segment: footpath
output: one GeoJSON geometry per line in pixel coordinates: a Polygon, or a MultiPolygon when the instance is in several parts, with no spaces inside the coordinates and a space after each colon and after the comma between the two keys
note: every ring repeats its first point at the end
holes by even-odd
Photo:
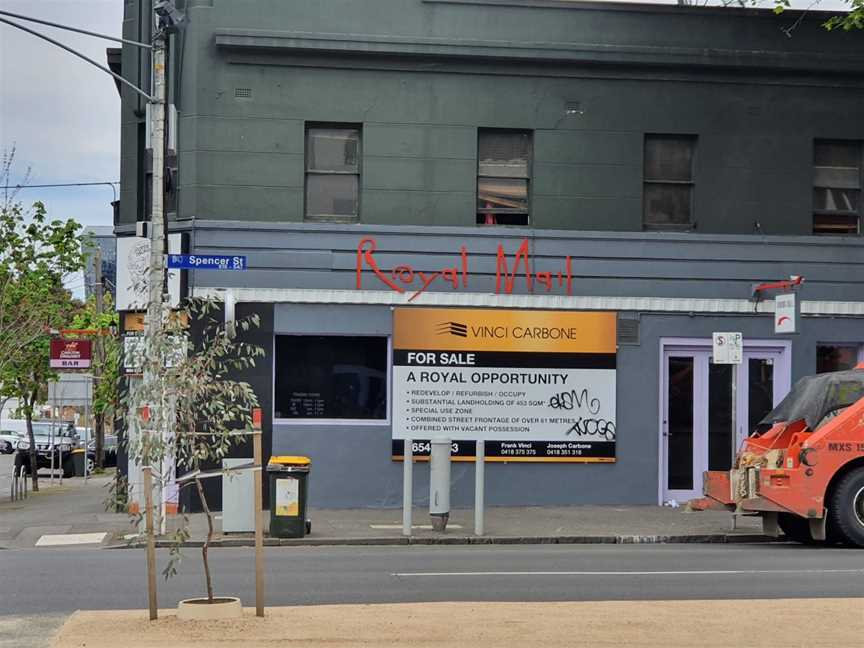
{"type": "MultiPolygon", "coordinates": [[[[653,506],[603,506],[529,507],[488,507],[485,518],[485,533],[482,537],[474,536],[473,509],[453,510],[445,533],[432,531],[427,509],[416,508],[413,513],[414,525],[410,539],[402,536],[401,509],[310,509],[311,534],[301,539],[265,538],[266,545],[345,545],[607,543],[753,542],[764,541],[759,518],[737,516],[721,511],[688,512],[684,509],[653,506]]],[[[47,478],[39,478],[42,490],[25,500],[11,502],[7,492],[0,493],[0,549],[12,549],[74,545],[121,548],[141,545],[128,515],[104,512],[112,473],[85,480],[81,478],[64,479],[62,486],[56,478],[53,487],[47,478]]],[[[253,534],[234,533],[223,534],[221,528],[222,516],[217,512],[215,546],[244,546],[253,544],[253,534]]],[[[199,545],[206,538],[207,524],[204,514],[189,515],[191,536],[188,545],[199,545]]],[[[167,537],[158,540],[160,546],[171,544],[167,537]]],[[[169,529],[180,521],[169,519],[169,529]]]]}

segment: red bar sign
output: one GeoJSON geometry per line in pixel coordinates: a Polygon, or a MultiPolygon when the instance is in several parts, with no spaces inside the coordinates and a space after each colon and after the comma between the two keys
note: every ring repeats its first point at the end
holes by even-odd
{"type": "Polygon", "coordinates": [[[59,338],[55,338],[51,340],[50,354],[50,367],[61,369],[81,369],[91,367],[92,351],[90,340],[71,340],[59,338]]]}

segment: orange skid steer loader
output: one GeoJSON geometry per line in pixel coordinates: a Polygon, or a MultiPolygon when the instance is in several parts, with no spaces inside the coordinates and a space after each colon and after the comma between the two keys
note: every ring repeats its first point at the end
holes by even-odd
{"type": "Polygon", "coordinates": [[[719,508],[743,514],[757,514],[762,517],[764,534],[777,537],[781,530],[790,539],[803,543],[834,542],[864,547],[864,362],[853,369],[805,377],[798,381],[782,402],[763,419],[742,446],[731,471],[707,471],[704,476],[704,498],[690,502],[694,509],[719,508]]]}

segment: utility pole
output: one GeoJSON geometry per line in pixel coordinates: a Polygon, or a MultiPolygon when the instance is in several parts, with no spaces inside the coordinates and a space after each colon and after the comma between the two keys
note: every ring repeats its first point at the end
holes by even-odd
{"type": "MultiPolygon", "coordinates": [[[[95,317],[97,326],[93,328],[102,328],[101,324],[104,307],[103,294],[101,247],[97,244],[94,256],[94,278],[95,304],[96,312],[95,317]]],[[[95,438],[95,467],[101,469],[103,465],[104,431],[104,414],[96,414],[96,408],[91,406],[93,414],[93,431],[95,438]]],[[[94,368],[92,378],[93,387],[91,391],[91,399],[102,379],[102,369],[105,361],[103,340],[100,333],[95,340],[95,356],[97,361],[94,368]]]]}
{"type": "MultiPolygon", "coordinates": [[[[159,343],[153,349],[150,344],[161,335],[164,324],[164,253],[165,230],[163,216],[164,191],[165,121],[165,33],[160,29],[155,32],[152,45],[153,68],[153,97],[151,101],[151,132],[152,168],[151,209],[149,226],[150,242],[150,262],[148,282],[149,295],[144,335],[144,384],[151,384],[164,369],[162,354],[164,350],[159,343]]],[[[153,446],[149,437],[155,432],[160,440],[164,437],[164,402],[138,403],[147,406],[156,429],[147,422],[142,427],[142,446],[145,450],[142,459],[142,466],[145,512],[145,527],[147,542],[146,556],[151,620],[156,619],[155,553],[154,549],[155,543],[153,513],[153,457],[150,450],[153,446]]],[[[158,501],[162,500],[161,487],[158,501]]]]}

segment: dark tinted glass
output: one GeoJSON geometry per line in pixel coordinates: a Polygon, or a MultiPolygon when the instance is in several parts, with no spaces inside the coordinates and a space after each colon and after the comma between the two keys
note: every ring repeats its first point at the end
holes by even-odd
{"type": "Polygon", "coordinates": [[[750,358],[748,362],[748,433],[752,433],[758,424],[774,407],[773,383],[774,375],[774,367],[772,359],[762,359],[750,358]]]}
{"type": "Polygon", "coordinates": [[[671,136],[646,136],[645,141],[644,164],[644,179],[648,181],[692,181],[693,156],[695,145],[695,139],[691,137],[671,136]]]}
{"type": "Polygon", "coordinates": [[[291,336],[276,336],[275,418],[376,419],[385,419],[387,415],[387,340],[381,337],[291,336]]]}
{"type": "Polygon", "coordinates": [[[858,359],[858,347],[853,345],[817,345],[817,373],[823,373],[853,369],[857,365],[858,359]]]}
{"type": "Polygon", "coordinates": [[[708,429],[709,470],[727,470],[731,469],[734,434],[732,427],[732,365],[726,364],[716,364],[712,362],[709,366],[709,396],[708,429]]]}
{"type": "Polygon", "coordinates": [[[862,149],[861,142],[855,141],[816,141],[814,148],[814,166],[819,167],[840,167],[860,169],[862,161],[862,149]]]}
{"type": "Polygon", "coordinates": [[[644,188],[644,218],[646,224],[661,225],[685,225],[691,223],[692,186],[686,185],[646,184],[644,188]]]}
{"type": "Polygon", "coordinates": [[[667,488],[675,490],[688,490],[693,488],[694,386],[694,359],[690,357],[670,357],[668,365],[668,408],[667,417],[668,445],[667,468],[667,488]]]}

